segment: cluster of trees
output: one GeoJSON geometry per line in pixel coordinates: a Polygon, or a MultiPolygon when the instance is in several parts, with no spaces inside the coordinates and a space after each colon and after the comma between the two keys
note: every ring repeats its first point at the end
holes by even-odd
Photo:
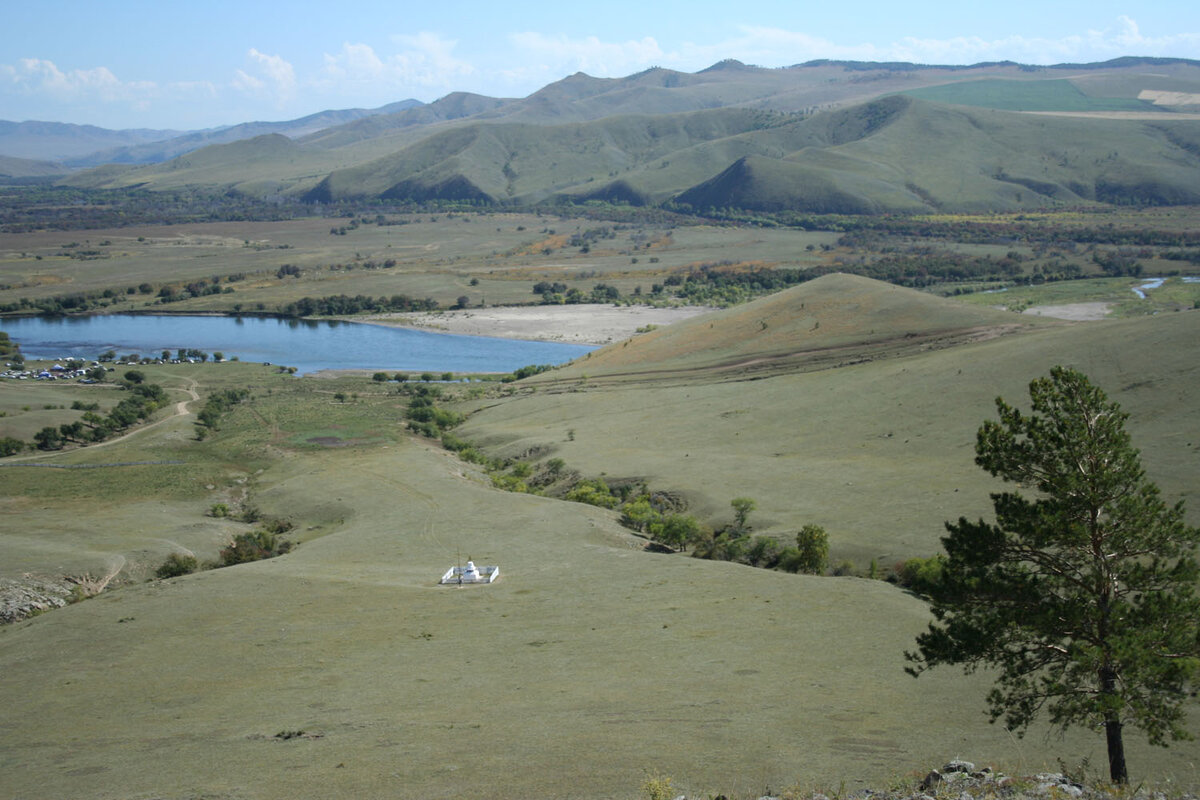
{"type": "MultiPolygon", "coordinates": [[[[161,386],[125,380],[122,385],[129,393],[105,417],[98,414],[95,406],[85,410],[80,420],[55,426],[46,426],[34,434],[32,446],[42,450],[57,450],[72,442],[83,444],[103,441],[147,418],[156,410],[166,404],[168,399],[165,391],[161,386]]],[[[4,455],[10,455],[20,451],[23,447],[19,440],[7,436],[0,446],[4,455]]]]}
{"type": "Polygon", "coordinates": [[[429,311],[438,309],[438,303],[431,299],[417,299],[399,293],[390,297],[381,297],[339,295],[326,297],[306,297],[278,308],[278,312],[284,317],[334,316],[351,315],[361,313],[376,313],[406,311],[429,311]]]}
{"type": "MultiPolygon", "coordinates": [[[[22,298],[0,305],[0,312],[7,313],[81,314],[110,306],[132,296],[156,294],[156,287],[147,281],[135,286],[129,286],[124,289],[109,288],[87,292],[76,292],[39,298],[22,298]]],[[[233,286],[221,286],[222,276],[213,276],[209,279],[190,282],[184,285],[165,284],[157,287],[157,299],[164,303],[177,302],[195,297],[217,294],[229,294],[234,292],[233,286]]],[[[245,278],[244,272],[223,277],[227,284],[236,282],[245,278]]]]}
{"type": "Polygon", "coordinates": [[[203,440],[209,433],[218,429],[218,424],[222,415],[245,400],[250,396],[249,390],[244,388],[222,389],[209,395],[203,408],[198,412],[195,424],[197,440],[203,440]]]}
{"type": "MultiPolygon", "coordinates": [[[[4,331],[0,331],[0,359],[8,361],[13,360],[20,355],[19,349],[19,345],[11,340],[8,333],[4,331]]],[[[25,358],[21,357],[22,363],[25,358]]]]}
{"type": "Polygon", "coordinates": [[[435,402],[441,395],[440,388],[423,383],[409,386],[403,386],[402,390],[411,397],[405,413],[410,428],[430,438],[439,438],[446,432],[460,424],[464,419],[462,414],[438,407],[435,402]]]}
{"type": "Polygon", "coordinates": [[[527,365],[518,369],[509,375],[503,377],[501,380],[506,383],[517,381],[550,370],[556,369],[556,365],[527,365]]]}
{"type": "Polygon", "coordinates": [[[188,191],[107,190],[38,186],[5,191],[0,229],[11,234],[42,229],[63,230],[93,229],[152,224],[171,224],[224,221],[270,221],[312,216],[313,206],[277,197],[268,202],[224,192],[188,191]]]}
{"type": "Polygon", "coordinates": [[[568,288],[565,284],[558,282],[550,283],[545,281],[534,284],[533,293],[541,295],[541,302],[545,305],[577,304],[590,303],[619,303],[624,299],[617,287],[601,283],[595,285],[589,293],[577,287],[568,288]]]}

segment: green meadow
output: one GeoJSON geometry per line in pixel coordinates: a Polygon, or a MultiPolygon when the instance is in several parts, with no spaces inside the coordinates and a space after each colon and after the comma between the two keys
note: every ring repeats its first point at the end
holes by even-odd
{"type": "MultiPolygon", "coordinates": [[[[14,796],[275,798],[389,794],[400,797],[637,797],[648,778],[668,776],[687,796],[864,788],[962,756],[1024,773],[1103,758],[1103,738],[1079,730],[1063,738],[1041,726],[1019,740],[985,720],[986,676],[940,672],[914,680],[903,673],[903,654],[928,619],[924,602],[891,584],[866,578],[868,566],[936,552],[944,520],[985,514],[996,483],[972,465],[974,433],[998,394],[1021,403],[1027,381],[1060,362],[1085,370],[1130,412],[1134,442],[1168,499],[1187,500],[1193,524],[1200,419],[1191,400],[1199,315],[1190,311],[1077,325],[1030,319],[850,276],[832,275],[760,300],[636,336],[569,365],[472,399],[463,385],[438,402],[470,415],[456,433],[491,453],[541,464],[555,456],[583,475],[637,481],[680,497],[707,526],[729,522],[733,496],[753,497],[752,530],[785,540],[807,522],[829,530],[833,562],[851,562],[848,576],[801,576],[648,551],[611,511],[549,497],[499,491],[479,467],[404,429],[405,395],[368,377],[298,378],[246,363],[145,366],[148,381],[207,394],[227,387],[251,390],[203,441],[196,441],[193,416],[160,411],[151,428],[115,443],[3,461],[5,534],[0,539],[0,577],[79,575],[112,579],[102,594],[0,628],[0,689],[8,700],[0,734],[5,786],[14,796]],[[272,559],[157,581],[152,574],[169,554],[185,552],[210,562],[232,537],[253,527],[239,517],[249,507],[262,519],[288,521],[293,552],[272,559]],[[501,567],[501,580],[489,587],[438,587],[440,574],[467,558],[501,567]]],[[[1130,765],[1136,779],[1196,785],[1194,744],[1156,750],[1131,737],[1130,765]]]]}

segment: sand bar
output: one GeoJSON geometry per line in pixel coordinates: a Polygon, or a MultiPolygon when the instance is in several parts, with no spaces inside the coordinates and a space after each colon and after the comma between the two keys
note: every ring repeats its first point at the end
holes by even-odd
{"type": "Polygon", "coordinates": [[[644,306],[616,306],[603,304],[497,307],[429,312],[407,312],[353,318],[357,322],[423,329],[453,334],[485,336],[575,344],[589,344],[602,345],[628,338],[647,325],[661,326],[712,311],[712,308],[695,306],[659,308],[644,306]]]}

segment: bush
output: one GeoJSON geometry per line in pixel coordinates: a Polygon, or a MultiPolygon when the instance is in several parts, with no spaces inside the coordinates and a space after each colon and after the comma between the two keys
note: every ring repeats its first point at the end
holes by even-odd
{"type": "Polygon", "coordinates": [[[198,570],[199,563],[195,556],[190,554],[184,554],[176,552],[169,555],[156,571],[156,577],[160,579],[167,579],[192,573],[198,570]]]}
{"type": "Polygon", "coordinates": [[[221,566],[230,566],[274,557],[290,551],[292,543],[281,540],[274,534],[266,530],[258,530],[236,535],[232,542],[219,552],[219,561],[221,566]]]}
{"type": "Polygon", "coordinates": [[[928,595],[940,583],[946,564],[946,557],[940,553],[929,558],[914,557],[897,564],[894,571],[895,581],[900,585],[920,595],[928,595]]]}
{"type": "Polygon", "coordinates": [[[797,535],[796,539],[800,557],[797,571],[813,574],[820,574],[824,572],[827,565],[829,544],[828,535],[821,526],[809,524],[804,526],[797,535]]]}
{"type": "Polygon", "coordinates": [[[566,500],[584,503],[604,508],[615,508],[619,502],[617,497],[612,495],[606,483],[601,479],[585,479],[576,484],[566,495],[566,500]]]}

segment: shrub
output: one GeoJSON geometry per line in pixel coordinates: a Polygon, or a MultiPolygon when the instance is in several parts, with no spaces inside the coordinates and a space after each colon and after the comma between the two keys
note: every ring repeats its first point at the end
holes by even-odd
{"type": "Polygon", "coordinates": [[[651,523],[649,527],[651,535],[654,541],[674,550],[679,551],[684,549],[690,543],[699,539],[701,535],[701,529],[697,520],[692,515],[674,514],[669,514],[662,517],[661,521],[651,523]]]}
{"type": "Polygon", "coordinates": [[[940,553],[929,558],[914,557],[897,564],[894,572],[896,583],[918,594],[927,595],[940,583],[946,564],[946,557],[940,553]]]}
{"type": "Polygon", "coordinates": [[[196,572],[199,567],[199,563],[195,556],[190,554],[184,554],[176,552],[170,554],[164,562],[157,568],[155,575],[160,579],[167,579],[196,572]]]}
{"type": "Polygon", "coordinates": [[[612,495],[606,483],[601,479],[584,479],[575,485],[566,495],[567,500],[584,503],[604,508],[615,508],[618,503],[618,499],[612,495]]]}
{"type": "Polygon", "coordinates": [[[219,558],[221,566],[229,566],[273,557],[290,551],[292,543],[281,540],[274,534],[266,530],[258,530],[236,535],[232,542],[220,551],[219,558]]]}
{"type": "Polygon", "coordinates": [[[804,526],[796,537],[797,545],[800,555],[799,567],[798,571],[814,574],[822,574],[827,566],[829,543],[825,529],[818,525],[809,524],[804,526]]]}

